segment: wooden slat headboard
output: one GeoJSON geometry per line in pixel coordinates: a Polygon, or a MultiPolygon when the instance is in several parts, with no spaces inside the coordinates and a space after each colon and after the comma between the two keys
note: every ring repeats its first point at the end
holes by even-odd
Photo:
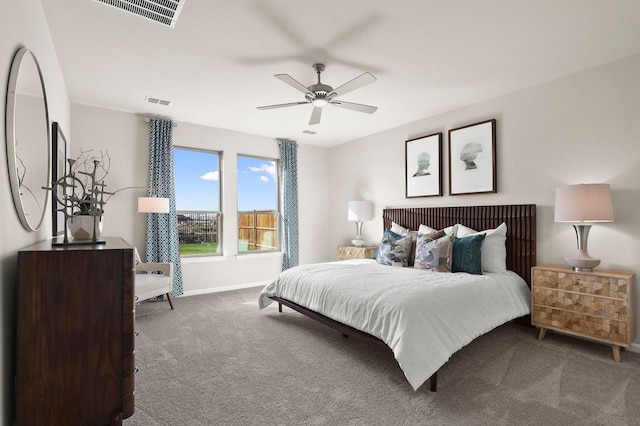
{"type": "Polygon", "coordinates": [[[507,251],[506,265],[509,270],[513,271],[522,277],[531,286],[531,267],[536,265],[536,204],[525,204],[523,205],[508,205],[449,207],[389,208],[383,210],[383,223],[385,228],[391,227],[392,221],[408,229],[417,230],[421,223],[436,229],[441,229],[459,223],[476,230],[494,229],[504,221],[507,227],[506,247],[507,251]]]}

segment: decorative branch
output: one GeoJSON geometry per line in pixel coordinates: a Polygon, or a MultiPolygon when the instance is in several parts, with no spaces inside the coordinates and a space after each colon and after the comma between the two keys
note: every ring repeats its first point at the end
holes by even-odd
{"type": "Polygon", "coordinates": [[[94,181],[99,182],[103,181],[110,171],[111,157],[107,151],[101,151],[97,154],[94,154],[92,149],[85,150],[81,149],[80,153],[75,160],[73,167],[72,172],[77,174],[81,174],[88,177],[81,178],[85,188],[90,188],[90,176],[94,173],[94,181]]]}

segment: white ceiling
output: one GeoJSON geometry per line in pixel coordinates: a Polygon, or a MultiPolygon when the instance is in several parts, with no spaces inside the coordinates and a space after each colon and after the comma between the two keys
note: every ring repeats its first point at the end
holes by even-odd
{"type": "Polygon", "coordinates": [[[640,53],[640,1],[636,0],[329,0],[321,1],[287,0],[186,0],[174,29],[118,10],[92,0],[42,0],[72,102],[134,112],[167,116],[175,120],[271,137],[288,137],[307,144],[331,146],[467,105],[640,53]],[[311,65],[317,61],[327,64],[321,80],[334,88],[369,70],[378,81],[342,96],[341,100],[379,106],[372,115],[326,106],[320,125],[308,126],[311,104],[258,112],[257,106],[305,100],[304,95],[272,76],[279,73],[288,74],[305,85],[314,84],[316,77],[311,65]],[[144,102],[146,96],[172,100],[171,106],[165,107],[144,102]],[[303,134],[304,130],[318,131],[314,136],[303,134]]]}

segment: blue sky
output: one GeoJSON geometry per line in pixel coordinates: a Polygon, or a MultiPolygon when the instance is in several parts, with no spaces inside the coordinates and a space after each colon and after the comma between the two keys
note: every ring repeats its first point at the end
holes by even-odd
{"type": "MultiPolygon", "coordinates": [[[[220,173],[217,154],[212,152],[175,148],[174,152],[176,196],[176,210],[220,211],[220,197],[219,193],[220,173]]],[[[259,158],[238,156],[237,160],[238,180],[238,209],[242,211],[253,210],[277,210],[277,187],[275,162],[259,158]]],[[[230,159],[225,158],[226,161],[234,161],[235,157],[230,159]]]]}

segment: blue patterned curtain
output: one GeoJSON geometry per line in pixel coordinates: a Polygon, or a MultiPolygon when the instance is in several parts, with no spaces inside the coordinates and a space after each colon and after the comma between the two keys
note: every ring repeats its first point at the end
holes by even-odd
{"type": "Polygon", "coordinates": [[[169,198],[170,202],[170,214],[163,214],[151,213],[147,214],[146,249],[146,262],[173,263],[173,283],[172,296],[180,296],[183,291],[175,200],[174,171],[172,136],[172,121],[160,119],[151,119],[149,127],[149,187],[156,192],[157,196],[169,198]]]}
{"type": "Polygon", "coordinates": [[[279,169],[280,178],[281,198],[282,202],[281,209],[283,221],[282,232],[283,270],[293,267],[298,265],[298,256],[299,252],[298,237],[298,194],[297,171],[297,142],[279,138],[278,141],[280,154],[279,169]]]}

